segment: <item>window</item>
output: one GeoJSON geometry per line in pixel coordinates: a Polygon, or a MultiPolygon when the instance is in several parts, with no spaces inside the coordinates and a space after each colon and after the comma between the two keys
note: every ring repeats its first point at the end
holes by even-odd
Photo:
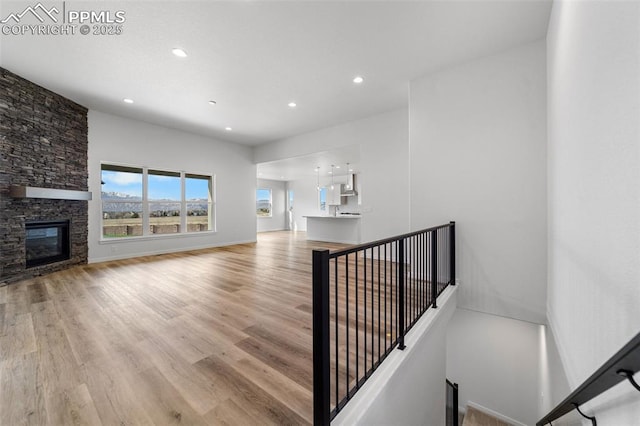
{"type": "Polygon", "coordinates": [[[293,208],[294,202],[294,192],[293,190],[289,190],[288,193],[288,210],[290,210],[290,212],[293,208]]]}
{"type": "Polygon", "coordinates": [[[103,238],[146,236],[158,234],[177,234],[189,232],[215,231],[214,206],[214,177],[207,175],[106,164],[102,164],[102,204],[103,238]]]}
{"type": "Polygon", "coordinates": [[[272,217],[272,196],[271,189],[257,189],[256,194],[256,209],[258,217],[272,217]]]}
{"type": "Polygon", "coordinates": [[[319,191],[319,207],[321,211],[326,211],[327,204],[326,203],[326,197],[327,191],[326,187],[322,187],[319,191]]]}
{"type": "Polygon", "coordinates": [[[143,186],[143,169],[103,164],[101,176],[102,182],[102,203],[103,237],[125,237],[142,235],[143,223],[143,204],[142,200],[143,186]]]}
{"type": "Polygon", "coordinates": [[[148,170],[148,188],[147,193],[150,233],[153,234],[171,234],[180,232],[181,218],[181,178],[180,173],[154,170],[148,170]]]}
{"type": "Polygon", "coordinates": [[[208,231],[214,230],[212,220],[212,205],[213,183],[211,177],[206,175],[186,174],[185,179],[186,224],[188,232],[208,231]]]}

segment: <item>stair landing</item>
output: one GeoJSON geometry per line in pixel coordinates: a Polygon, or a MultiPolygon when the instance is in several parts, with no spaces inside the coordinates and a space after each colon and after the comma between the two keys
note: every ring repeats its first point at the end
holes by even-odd
{"type": "Polygon", "coordinates": [[[513,426],[513,425],[476,409],[468,406],[463,421],[462,426],[513,426]]]}

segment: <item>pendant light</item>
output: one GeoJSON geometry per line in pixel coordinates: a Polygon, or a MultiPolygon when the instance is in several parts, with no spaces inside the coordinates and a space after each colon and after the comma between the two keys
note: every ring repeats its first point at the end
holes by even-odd
{"type": "Polygon", "coordinates": [[[334,167],[335,167],[332,163],[331,168],[331,189],[333,192],[334,188],[334,167]]]}
{"type": "MultiPolygon", "coordinates": [[[[354,189],[351,186],[350,182],[353,180],[349,178],[350,179],[347,179],[346,189],[349,190],[354,189]]],[[[350,163],[346,163],[347,167],[348,174],[349,173],[351,173],[350,163]]]]}

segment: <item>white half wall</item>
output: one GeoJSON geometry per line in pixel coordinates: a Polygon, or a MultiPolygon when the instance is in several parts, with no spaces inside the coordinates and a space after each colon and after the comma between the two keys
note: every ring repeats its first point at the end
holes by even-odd
{"type": "Polygon", "coordinates": [[[409,232],[409,175],[408,124],[407,109],[402,109],[378,115],[259,146],[254,149],[254,162],[259,163],[297,157],[349,146],[360,145],[360,169],[358,175],[358,182],[361,201],[360,211],[362,214],[361,229],[363,241],[371,241],[409,232]]]}
{"type": "Polygon", "coordinates": [[[88,156],[89,190],[93,192],[94,198],[89,204],[89,263],[115,259],[256,241],[255,191],[256,187],[256,167],[253,163],[251,148],[142,122],[93,111],[88,113],[89,141],[88,156]],[[146,238],[101,242],[101,162],[152,167],[160,169],[216,174],[216,210],[217,232],[185,235],[152,236],[146,238]]]}
{"type": "MultiPolygon", "coordinates": [[[[640,331],[640,2],[633,1],[554,1],[547,39],[548,89],[548,318],[555,335],[570,386],[573,390],[640,331]]],[[[597,415],[598,425],[636,425],[640,418],[640,397],[628,383],[622,383],[589,404],[586,411],[597,415]]]]}
{"type": "Polygon", "coordinates": [[[455,220],[457,225],[457,275],[461,282],[458,306],[474,310],[539,323],[546,323],[546,111],[545,43],[540,41],[434,73],[412,81],[410,85],[410,120],[411,228],[415,229],[455,220]]]}
{"type": "Polygon", "coordinates": [[[257,189],[271,189],[272,197],[272,217],[257,217],[257,232],[262,232],[284,230],[286,229],[286,221],[287,217],[286,210],[286,182],[266,179],[257,179],[257,189]]]}

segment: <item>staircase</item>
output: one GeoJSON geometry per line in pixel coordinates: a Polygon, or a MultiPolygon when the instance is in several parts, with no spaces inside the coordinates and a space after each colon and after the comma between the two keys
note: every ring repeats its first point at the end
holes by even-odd
{"type": "Polygon", "coordinates": [[[473,407],[468,406],[462,422],[462,426],[513,426],[513,424],[509,423],[490,415],[473,407]]]}

